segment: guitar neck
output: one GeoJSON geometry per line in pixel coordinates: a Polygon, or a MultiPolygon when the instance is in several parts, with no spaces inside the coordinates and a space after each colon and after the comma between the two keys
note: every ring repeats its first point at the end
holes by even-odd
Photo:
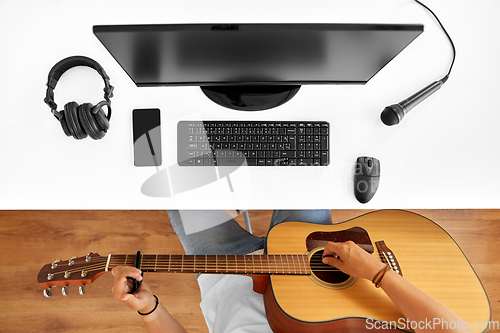
{"type": "MultiPolygon", "coordinates": [[[[145,272],[199,273],[220,274],[266,274],[289,275],[311,275],[311,269],[307,255],[157,255],[140,254],[138,260],[138,268],[145,272]]],[[[108,257],[105,270],[108,271],[117,266],[135,266],[137,254],[110,254],[108,257]]]]}

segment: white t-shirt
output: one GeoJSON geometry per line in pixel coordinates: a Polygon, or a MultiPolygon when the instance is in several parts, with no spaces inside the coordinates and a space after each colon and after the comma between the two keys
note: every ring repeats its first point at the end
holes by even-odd
{"type": "MultiPolygon", "coordinates": [[[[249,276],[239,275],[231,275],[203,274],[198,277],[198,281],[201,292],[201,301],[200,306],[210,333],[272,333],[265,312],[263,295],[253,291],[253,281],[249,276]]],[[[262,251],[255,251],[258,253],[262,251]]]]}

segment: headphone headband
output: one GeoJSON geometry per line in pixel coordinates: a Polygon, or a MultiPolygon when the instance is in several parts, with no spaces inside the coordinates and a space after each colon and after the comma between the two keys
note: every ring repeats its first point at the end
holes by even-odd
{"type": "Polygon", "coordinates": [[[83,56],[72,56],[67,58],[63,59],[53,66],[48,75],[46,96],[44,102],[50,107],[53,114],[60,120],[60,115],[57,111],[57,105],[54,101],[54,90],[60,77],[68,70],[74,67],[80,66],[84,66],[92,68],[100,74],[104,81],[105,86],[104,91],[104,98],[109,104],[111,99],[113,96],[113,91],[114,87],[110,84],[109,79],[103,67],[93,59],[83,56]]]}

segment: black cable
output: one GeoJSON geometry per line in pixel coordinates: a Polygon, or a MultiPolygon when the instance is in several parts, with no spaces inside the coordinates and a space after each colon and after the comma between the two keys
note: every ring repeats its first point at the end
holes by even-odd
{"type": "Polygon", "coordinates": [[[430,8],[418,0],[415,0],[415,1],[429,11],[434,17],[437,21],[448,38],[452,47],[453,51],[453,56],[452,61],[450,67],[446,76],[441,79],[441,80],[444,84],[447,80],[452,70],[455,61],[456,55],[456,51],[455,46],[450,36],[437,16],[430,8]]]}

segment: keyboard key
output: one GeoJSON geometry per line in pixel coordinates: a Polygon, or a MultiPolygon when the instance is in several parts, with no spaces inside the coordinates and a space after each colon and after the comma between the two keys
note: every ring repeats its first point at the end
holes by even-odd
{"type": "Polygon", "coordinates": [[[329,146],[329,137],[327,136],[321,136],[321,150],[327,151],[329,146]]]}
{"type": "Polygon", "coordinates": [[[298,165],[307,166],[312,164],[313,163],[313,159],[311,158],[299,158],[298,161],[298,165]]]}
{"type": "Polygon", "coordinates": [[[248,166],[257,166],[257,159],[255,158],[248,158],[246,161],[248,166]]]}
{"type": "Polygon", "coordinates": [[[216,160],[218,166],[242,166],[245,161],[245,159],[241,158],[222,158],[216,160]]]}
{"type": "Polygon", "coordinates": [[[281,157],[288,158],[295,158],[296,156],[296,151],[281,151],[280,153],[281,157]]]}

